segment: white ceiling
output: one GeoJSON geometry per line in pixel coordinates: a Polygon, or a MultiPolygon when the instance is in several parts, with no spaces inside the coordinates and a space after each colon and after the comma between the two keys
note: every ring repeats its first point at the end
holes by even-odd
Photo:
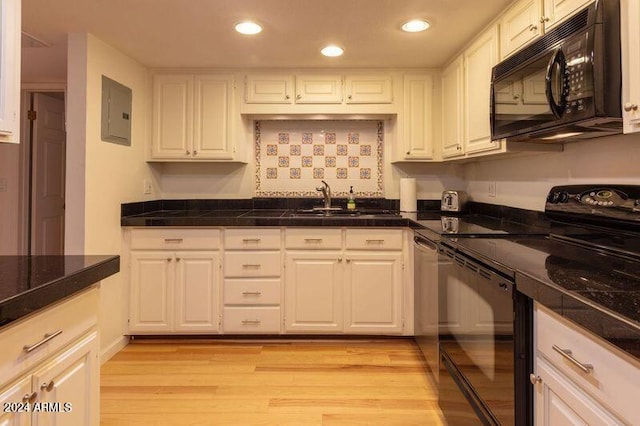
{"type": "Polygon", "coordinates": [[[50,48],[24,48],[23,52],[25,69],[29,70],[29,63],[34,56],[45,57],[51,62],[49,73],[60,73],[66,61],[58,56],[65,53],[67,32],[89,32],[149,67],[364,67],[438,67],[442,65],[506,6],[511,0],[161,0],[23,0],[23,30],[49,44],[50,48]],[[428,32],[410,34],[400,31],[403,21],[420,16],[432,22],[432,28],[428,32]],[[243,36],[233,31],[233,24],[244,19],[255,19],[265,30],[257,36],[243,36]],[[337,59],[320,56],[319,49],[329,42],[345,47],[345,54],[337,59]]]}

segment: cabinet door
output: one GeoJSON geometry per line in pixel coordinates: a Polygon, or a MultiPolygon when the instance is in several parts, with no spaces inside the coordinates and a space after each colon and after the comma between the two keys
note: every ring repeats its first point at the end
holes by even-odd
{"type": "Polygon", "coordinates": [[[433,88],[433,79],[431,75],[405,75],[404,80],[404,98],[403,141],[405,149],[405,153],[403,157],[406,159],[429,159],[433,158],[433,131],[432,110],[433,88]]]}
{"type": "Polygon", "coordinates": [[[545,27],[545,31],[547,31],[554,26],[561,22],[566,18],[573,14],[594,0],[544,0],[544,15],[541,21],[544,22],[545,27]]]}
{"type": "Polygon", "coordinates": [[[69,349],[57,356],[49,363],[34,373],[32,382],[33,390],[38,392],[38,399],[32,411],[36,411],[39,403],[43,411],[33,413],[32,421],[34,426],[51,425],[99,425],[99,345],[97,333],[94,331],[69,349]]]}
{"type": "Polygon", "coordinates": [[[345,333],[398,333],[402,332],[402,285],[403,281],[402,268],[402,253],[352,254],[347,252],[346,256],[347,274],[345,281],[344,305],[345,309],[345,333]]]}
{"type": "Polygon", "coordinates": [[[192,153],[194,159],[233,159],[232,124],[233,75],[206,75],[195,77],[194,86],[194,96],[195,100],[193,126],[193,148],[192,153]]]}
{"type": "Polygon", "coordinates": [[[301,104],[339,104],[343,102],[342,85],[342,76],[337,74],[302,74],[296,76],[296,98],[295,102],[301,104]]]}
{"type": "Polygon", "coordinates": [[[172,311],[174,276],[174,261],[172,252],[153,251],[149,252],[133,252],[131,256],[131,300],[129,329],[133,332],[167,332],[172,331],[173,324],[172,317],[172,311]]]}
{"type": "Polygon", "coordinates": [[[490,119],[490,92],[492,67],[498,62],[498,30],[495,26],[480,37],[464,54],[464,89],[465,109],[464,116],[465,144],[464,149],[466,153],[470,153],[495,149],[500,147],[499,142],[495,143],[491,140],[490,119]]]}
{"type": "Polygon", "coordinates": [[[294,79],[292,74],[257,74],[245,76],[245,103],[250,104],[293,104],[293,93],[294,79]]]}
{"type": "Polygon", "coordinates": [[[521,0],[504,13],[500,22],[500,35],[501,33],[500,48],[501,58],[504,59],[518,49],[542,34],[542,25],[540,22],[542,15],[542,4],[543,0],[521,0]]]}
{"type": "Polygon", "coordinates": [[[640,0],[626,0],[621,2],[621,24],[622,34],[621,38],[622,50],[623,97],[622,98],[623,108],[624,133],[629,133],[640,132],[640,80],[638,77],[640,74],[640,0]]]}
{"type": "Polygon", "coordinates": [[[618,419],[571,382],[568,378],[561,374],[540,357],[536,357],[536,372],[541,381],[536,386],[534,397],[535,425],[540,426],[587,425],[606,425],[627,424],[623,421],[618,419]]]}
{"type": "Polygon", "coordinates": [[[442,76],[442,154],[443,158],[464,155],[463,144],[463,60],[462,56],[460,56],[444,70],[442,76]]]}
{"type": "Polygon", "coordinates": [[[153,106],[152,159],[182,159],[191,157],[193,131],[193,77],[189,75],[155,75],[153,81],[153,106]]]}
{"type": "Polygon", "coordinates": [[[285,293],[285,326],[287,332],[311,331],[335,333],[341,333],[343,329],[343,280],[342,266],[343,260],[341,252],[329,252],[317,253],[311,252],[309,253],[287,253],[285,266],[286,270],[285,293]]]}
{"type": "Polygon", "coordinates": [[[26,403],[29,397],[32,393],[31,380],[31,376],[26,376],[11,384],[0,389],[0,406],[2,409],[0,412],[0,426],[27,426],[31,424],[31,414],[24,410],[20,410],[17,408],[23,408],[22,404],[26,403]]]}
{"type": "Polygon", "coordinates": [[[371,75],[347,75],[345,80],[346,100],[346,104],[371,104],[390,103],[393,101],[392,80],[391,76],[387,74],[373,74],[371,75]]]}
{"type": "Polygon", "coordinates": [[[20,56],[21,52],[20,43],[21,0],[1,0],[0,5],[0,130],[0,142],[18,143],[20,134],[20,56]]]}
{"type": "Polygon", "coordinates": [[[174,330],[180,332],[196,331],[203,332],[217,332],[219,328],[220,280],[220,255],[216,252],[176,252],[175,257],[175,268],[176,272],[175,287],[175,311],[174,330]]]}

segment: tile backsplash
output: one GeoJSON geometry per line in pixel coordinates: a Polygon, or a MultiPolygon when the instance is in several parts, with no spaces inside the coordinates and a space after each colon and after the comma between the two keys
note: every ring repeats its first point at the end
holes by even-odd
{"type": "Polygon", "coordinates": [[[319,195],[315,189],[323,179],[331,186],[333,196],[346,197],[352,185],[357,197],[383,197],[383,122],[375,120],[302,120],[298,121],[262,120],[255,123],[255,154],[256,158],[255,193],[257,197],[305,197],[319,195]]]}

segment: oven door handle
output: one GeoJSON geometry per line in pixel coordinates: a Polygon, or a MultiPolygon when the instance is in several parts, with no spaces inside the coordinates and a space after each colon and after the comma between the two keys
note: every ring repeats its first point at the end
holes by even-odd
{"type": "Polygon", "coordinates": [[[431,250],[437,251],[438,247],[436,244],[424,238],[418,237],[419,236],[414,236],[414,241],[415,245],[426,249],[431,250]]]}

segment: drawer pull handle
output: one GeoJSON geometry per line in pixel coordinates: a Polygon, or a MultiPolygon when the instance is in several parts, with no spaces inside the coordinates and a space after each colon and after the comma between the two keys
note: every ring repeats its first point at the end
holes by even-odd
{"type": "Polygon", "coordinates": [[[242,321],[242,325],[260,325],[261,323],[261,321],[257,319],[255,320],[244,320],[242,321]]]}
{"type": "Polygon", "coordinates": [[[584,364],[579,361],[572,355],[572,351],[568,349],[563,349],[553,344],[552,349],[561,355],[570,362],[581,370],[586,374],[591,374],[593,370],[593,365],[589,364],[584,364]]]}
{"type": "Polygon", "coordinates": [[[253,295],[260,296],[261,294],[261,292],[259,291],[244,291],[243,290],[242,295],[248,296],[246,295],[253,295]]]}
{"type": "Polygon", "coordinates": [[[33,351],[44,344],[48,342],[62,333],[63,329],[61,329],[51,333],[49,333],[45,334],[43,339],[36,343],[32,345],[26,345],[23,347],[23,351],[27,353],[29,353],[33,351]]]}
{"type": "Polygon", "coordinates": [[[36,392],[34,392],[30,394],[25,394],[22,399],[23,404],[29,402],[27,403],[33,404],[36,400],[38,393],[36,392]]]}
{"type": "Polygon", "coordinates": [[[323,241],[323,239],[321,238],[305,238],[304,241],[308,243],[319,243],[323,241]]]}
{"type": "Polygon", "coordinates": [[[261,267],[261,264],[244,264],[243,263],[242,268],[247,269],[257,269],[261,267]]]}
{"type": "Polygon", "coordinates": [[[166,243],[181,243],[183,242],[183,238],[165,238],[164,241],[166,243]]]}
{"type": "Polygon", "coordinates": [[[366,242],[368,244],[383,244],[385,240],[383,239],[367,239],[366,242]]]}
{"type": "Polygon", "coordinates": [[[42,383],[41,387],[39,388],[43,391],[51,392],[54,388],[55,384],[53,380],[51,380],[51,381],[47,383],[47,382],[42,383]]]}
{"type": "Polygon", "coordinates": [[[261,241],[261,239],[259,238],[245,238],[241,240],[243,241],[241,242],[246,243],[260,243],[261,241]]]}

